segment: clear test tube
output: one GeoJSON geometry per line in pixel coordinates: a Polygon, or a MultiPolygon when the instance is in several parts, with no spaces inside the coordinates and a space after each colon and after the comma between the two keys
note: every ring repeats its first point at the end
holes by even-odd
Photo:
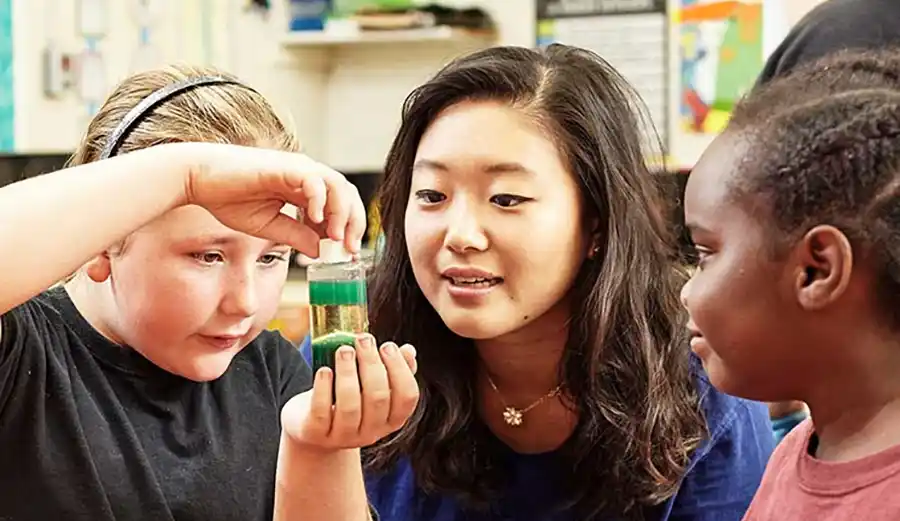
{"type": "Polygon", "coordinates": [[[352,257],[344,251],[341,245],[330,241],[322,241],[319,259],[307,267],[307,277],[309,296],[312,362],[314,372],[323,366],[334,369],[335,353],[341,346],[347,345],[354,348],[357,335],[368,331],[368,321],[366,271],[364,263],[352,257]]]}

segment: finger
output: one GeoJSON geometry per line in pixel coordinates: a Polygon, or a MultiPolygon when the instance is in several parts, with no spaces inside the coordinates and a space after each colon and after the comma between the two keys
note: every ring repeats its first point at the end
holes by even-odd
{"type": "Polygon", "coordinates": [[[357,341],[357,356],[362,397],[362,414],[360,431],[364,438],[375,435],[376,439],[382,435],[390,412],[391,402],[391,391],[387,373],[372,335],[367,334],[361,336],[357,341]]]}
{"type": "Polygon", "coordinates": [[[415,349],[412,345],[408,344],[404,344],[400,349],[402,355],[408,366],[413,374],[416,374],[417,370],[417,353],[415,349]]]}
{"type": "Polygon", "coordinates": [[[301,154],[289,154],[290,163],[284,166],[281,178],[282,182],[275,186],[270,184],[270,188],[275,189],[283,195],[287,202],[305,210],[306,217],[312,223],[321,223],[324,219],[324,209],[327,197],[327,188],[325,178],[325,166],[320,164],[301,154]]]}
{"type": "Polygon", "coordinates": [[[325,209],[325,219],[327,223],[327,236],[331,239],[338,242],[343,242],[345,237],[344,233],[351,209],[353,192],[350,187],[352,185],[344,179],[336,180],[327,179],[326,183],[328,191],[325,209]]]}
{"type": "Polygon", "coordinates": [[[326,439],[329,435],[333,421],[333,373],[328,367],[322,367],[315,373],[308,420],[304,428],[304,436],[314,440],[326,439]]]}
{"type": "Polygon", "coordinates": [[[361,249],[362,238],[367,227],[366,209],[356,186],[351,184],[352,190],[350,212],[345,226],[344,235],[344,239],[347,250],[353,253],[358,253],[361,249]]]}
{"type": "Polygon", "coordinates": [[[315,258],[319,255],[320,236],[314,230],[300,221],[283,213],[278,213],[273,219],[256,234],[262,238],[274,241],[279,244],[288,244],[305,255],[315,258]]]}
{"type": "Polygon", "coordinates": [[[360,388],[355,349],[349,346],[343,346],[336,352],[335,367],[335,400],[334,404],[335,414],[331,432],[331,437],[345,443],[352,443],[358,436],[360,428],[362,402],[360,388]]]}
{"type": "Polygon", "coordinates": [[[399,349],[394,344],[386,343],[381,348],[382,360],[386,368],[391,388],[391,408],[388,420],[388,426],[392,431],[400,428],[414,410],[419,398],[419,389],[415,378],[399,349]]]}

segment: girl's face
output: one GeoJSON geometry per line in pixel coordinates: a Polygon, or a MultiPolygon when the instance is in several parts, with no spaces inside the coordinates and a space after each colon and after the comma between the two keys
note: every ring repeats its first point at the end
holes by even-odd
{"type": "Polygon", "coordinates": [[[568,313],[564,300],[589,249],[582,224],[582,205],[578,186],[548,134],[521,112],[499,102],[464,102],[448,108],[433,122],[420,141],[413,170],[411,188],[405,218],[405,233],[408,251],[416,280],[428,300],[454,334],[473,339],[492,339],[518,333],[528,340],[540,328],[562,329],[568,313]]]}
{"type": "Polygon", "coordinates": [[[201,207],[187,206],[170,212],[131,235],[120,252],[109,257],[108,290],[111,304],[104,314],[106,331],[101,331],[113,340],[132,347],[163,369],[196,381],[210,381],[223,374],[236,354],[260,333],[275,314],[287,275],[290,247],[275,244],[230,230],[201,207]]]}
{"type": "Polygon", "coordinates": [[[763,225],[730,197],[728,184],[746,147],[739,139],[726,133],[719,137],[704,154],[691,173],[684,197],[685,219],[699,256],[699,265],[682,291],[682,300],[690,315],[688,327],[694,335],[691,347],[702,360],[713,384],[727,393],[767,401],[778,400],[781,393],[775,387],[794,381],[798,370],[802,373],[802,362],[794,359],[800,337],[790,324],[796,324],[798,308],[791,304],[790,281],[786,281],[784,265],[772,260],[771,243],[763,225]]]}

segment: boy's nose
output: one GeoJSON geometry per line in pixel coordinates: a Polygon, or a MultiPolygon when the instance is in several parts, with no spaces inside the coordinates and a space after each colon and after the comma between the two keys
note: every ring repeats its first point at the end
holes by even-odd
{"type": "Polygon", "coordinates": [[[222,311],[228,315],[249,317],[254,315],[258,309],[258,300],[253,282],[252,277],[248,276],[243,276],[229,285],[222,303],[222,311]]]}

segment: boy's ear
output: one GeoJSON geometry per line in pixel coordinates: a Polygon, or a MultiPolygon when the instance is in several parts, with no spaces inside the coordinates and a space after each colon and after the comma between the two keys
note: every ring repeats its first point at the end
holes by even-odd
{"type": "Polygon", "coordinates": [[[93,281],[98,283],[106,281],[109,277],[111,273],[111,266],[109,253],[105,252],[90,260],[84,267],[84,271],[93,281]]]}

